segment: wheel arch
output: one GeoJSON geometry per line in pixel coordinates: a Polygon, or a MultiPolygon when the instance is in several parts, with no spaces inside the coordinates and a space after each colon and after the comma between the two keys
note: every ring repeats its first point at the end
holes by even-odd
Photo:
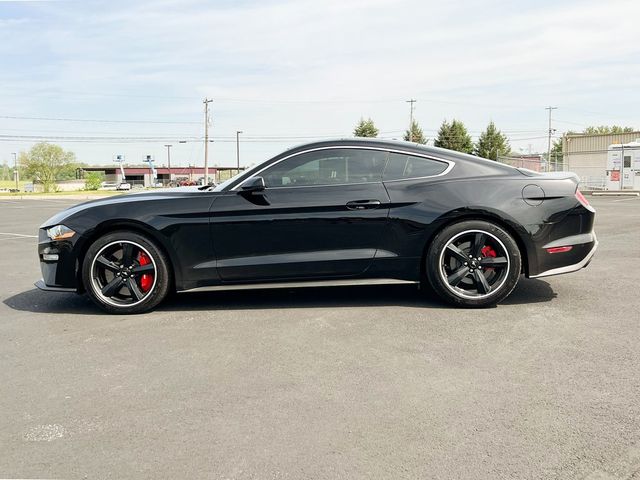
{"type": "Polygon", "coordinates": [[[426,238],[421,258],[420,269],[421,279],[426,275],[426,258],[429,247],[434,237],[444,229],[451,225],[465,221],[475,220],[491,222],[502,228],[513,237],[517,245],[522,258],[522,267],[524,275],[528,275],[530,265],[529,263],[530,253],[525,240],[526,231],[518,224],[490,211],[484,210],[480,211],[472,210],[465,210],[464,212],[456,211],[448,213],[442,216],[435,222],[437,225],[426,238]]]}
{"type": "Polygon", "coordinates": [[[174,252],[164,239],[160,232],[145,224],[134,220],[122,219],[115,219],[105,221],[99,224],[88,233],[79,247],[77,255],[77,263],[76,274],[77,284],[80,291],[84,291],[84,286],[82,280],[82,268],[88,249],[97,239],[106,234],[118,230],[124,230],[137,233],[146,237],[153,241],[156,245],[165,255],[169,262],[169,266],[170,289],[175,289],[177,285],[181,282],[181,273],[176,267],[177,263],[174,252]]]}

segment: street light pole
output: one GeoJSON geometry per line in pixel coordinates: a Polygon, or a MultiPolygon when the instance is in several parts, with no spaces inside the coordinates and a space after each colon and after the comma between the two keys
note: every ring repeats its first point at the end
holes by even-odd
{"type": "Polygon", "coordinates": [[[237,166],[238,174],[240,171],[240,161],[239,142],[239,135],[244,132],[242,131],[236,131],[236,144],[237,162],[237,166]]]}
{"type": "Polygon", "coordinates": [[[164,145],[167,149],[167,158],[169,177],[169,182],[170,184],[172,180],[171,175],[171,169],[170,152],[170,148],[173,146],[170,144],[166,144],[168,145],[164,145]]]}
{"type": "Polygon", "coordinates": [[[14,157],[14,176],[16,188],[16,190],[19,190],[19,172],[17,164],[17,153],[13,152],[12,154],[14,157]]]}

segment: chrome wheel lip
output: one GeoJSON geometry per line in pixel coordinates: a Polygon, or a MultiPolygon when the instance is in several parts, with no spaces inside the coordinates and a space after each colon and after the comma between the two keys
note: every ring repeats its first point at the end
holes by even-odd
{"type": "Polygon", "coordinates": [[[100,300],[109,305],[118,308],[126,309],[138,305],[148,299],[149,295],[153,292],[157,282],[157,267],[154,258],[147,249],[138,243],[130,240],[116,240],[105,245],[95,254],[92,260],[90,271],[91,282],[91,286],[94,293],[100,300]],[[114,245],[121,245],[126,243],[130,244],[144,252],[150,259],[154,269],[153,282],[151,287],[140,300],[130,303],[119,303],[114,301],[111,297],[107,297],[102,294],[102,288],[98,285],[94,274],[96,261],[98,257],[100,257],[105,250],[114,245]]]}
{"type": "Polygon", "coordinates": [[[496,236],[486,230],[476,229],[469,229],[455,235],[445,242],[445,246],[440,253],[438,262],[439,268],[438,267],[439,274],[443,282],[447,289],[457,296],[465,299],[476,300],[485,299],[497,294],[507,281],[511,265],[508,252],[503,242],[496,236]],[[444,269],[444,256],[448,245],[452,244],[455,240],[464,235],[472,233],[481,233],[486,235],[495,241],[503,250],[507,261],[506,270],[504,277],[499,284],[491,286],[491,292],[484,294],[468,294],[462,289],[454,287],[449,284],[448,277],[444,269]]]}

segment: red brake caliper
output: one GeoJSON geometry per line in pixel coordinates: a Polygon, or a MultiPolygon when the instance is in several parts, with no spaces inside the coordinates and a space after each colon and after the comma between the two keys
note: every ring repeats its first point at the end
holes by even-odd
{"type": "MultiPolygon", "coordinates": [[[[481,253],[483,257],[496,257],[497,255],[495,251],[492,247],[488,246],[484,246],[481,250],[481,253]]],[[[493,270],[493,268],[491,267],[487,267],[486,270],[493,270]]]]}
{"type": "MultiPolygon", "coordinates": [[[[153,274],[144,273],[140,278],[140,285],[143,292],[149,291],[152,286],[153,282],[153,274]]],[[[144,252],[140,252],[137,259],[140,265],[143,266],[151,263],[150,258],[144,252]]]]}

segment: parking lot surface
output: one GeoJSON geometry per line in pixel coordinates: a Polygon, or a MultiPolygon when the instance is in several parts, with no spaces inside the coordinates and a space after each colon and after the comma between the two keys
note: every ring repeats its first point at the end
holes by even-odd
{"type": "Polygon", "coordinates": [[[63,199],[31,200],[0,199],[0,478],[193,478],[248,479],[469,478],[640,478],[640,198],[589,198],[598,211],[596,225],[600,246],[590,266],[578,273],[536,280],[523,279],[511,296],[495,309],[463,310],[447,307],[409,286],[319,288],[180,294],[152,313],[134,316],[103,315],[84,295],[39,292],[32,283],[40,278],[35,237],[39,224],[55,212],[75,202],[63,199]]]}

